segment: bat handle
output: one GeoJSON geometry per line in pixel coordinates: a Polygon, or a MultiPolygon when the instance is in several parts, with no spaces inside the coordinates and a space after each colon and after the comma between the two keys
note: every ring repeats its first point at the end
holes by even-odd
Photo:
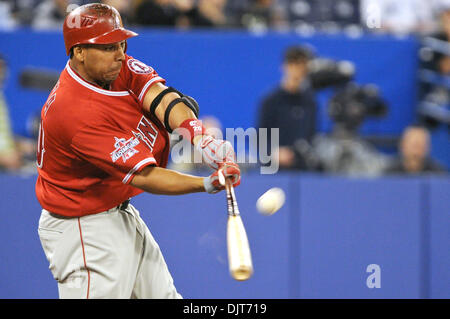
{"type": "Polygon", "coordinates": [[[232,182],[232,178],[229,177],[225,179],[225,185],[227,197],[228,207],[228,214],[231,215],[240,215],[239,209],[236,198],[233,185],[232,182]]]}
{"type": "Polygon", "coordinates": [[[232,179],[231,177],[227,177],[225,180],[225,187],[227,191],[227,192],[231,191],[232,187],[233,189],[232,179]]]}

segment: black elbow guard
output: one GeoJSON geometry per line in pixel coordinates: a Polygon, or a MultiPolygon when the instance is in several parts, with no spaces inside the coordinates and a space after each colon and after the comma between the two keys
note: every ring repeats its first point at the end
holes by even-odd
{"type": "Polygon", "coordinates": [[[172,130],[169,125],[169,116],[171,111],[176,104],[182,102],[188,107],[192,110],[196,117],[198,118],[199,114],[199,106],[196,100],[189,96],[183,94],[172,87],[168,87],[168,88],[162,91],[152,102],[150,106],[150,113],[156,116],[155,111],[165,95],[171,92],[174,92],[180,95],[180,98],[177,98],[170,102],[165,112],[164,117],[164,124],[168,132],[172,134],[172,130]]]}
{"type": "Polygon", "coordinates": [[[196,116],[197,118],[199,114],[199,106],[196,100],[193,98],[187,95],[185,95],[178,91],[172,87],[168,87],[168,88],[162,91],[152,102],[150,106],[150,112],[154,115],[155,115],[155,111],[157,107],[158,106],[165,95],[171,92],[174,92],[181,96],[181,101],[185,103],[193,112],[196,116]]]}
{"type": "Polygon", "coordinates": [[[179,102],[183,102],[192,110],[196,117],[198,117],[199,113],[199,106],[196,100],[193,98],[187,95],[185,95],[178,91],[172,87],[168,87],[168,88],[162,91],[152,102],[150,106],[150,110],[151,114],[155,115],[155,111],[157,107],[158,106],[165,95],[171,92],[174,92],[180,95],[181,99],[179,102]]]}
{"type": "Polygon", "coordinates": [[[158,107],[162,100],[165,95],[171,92],[174,92],[178,94],[182,97],[184,95],[172,87],[169,87],[160,92],[152,102],[150,106],[150,113],[155,116],[156,116],[155,111],[157,107],[158,107]]]}
{"type": "Polygon", "coordinates": [[[171,133],[173,132],[172,128],[170,128],[169,121],[169,116],[171,111],[175,105],[181,102],[182,102],[191,109],[197,118],[198,118],[199,111],[199,107],[197,102],[196,101],[196,100],[189,96],[182,96],[181,98],[177,98],[170,102],[165,112],[164,117],[164,124],[168,132],[171,133]]]}
{"type": "Polygon", "coordinates": [[[187,95],[183,95],[182,98],[183,102],[191,109],[197,118],[198,118],[199,114],[199,106],[196,100],[192,97],[187,95]]]}

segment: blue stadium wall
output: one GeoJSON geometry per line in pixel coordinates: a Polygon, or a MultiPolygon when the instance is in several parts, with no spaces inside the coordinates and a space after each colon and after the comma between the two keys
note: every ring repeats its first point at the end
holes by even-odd
{"type": "MultiPolygon", "coordinates": [[[[214,195],[200,194],[177,196],[160,196],[141,194],[132,201],[158,242],[178,288],[185,298],[450,298],[450,251],[448,247],[450,240],[450,179],[433,177],[413,178],[352,179],[309,175],[262,175],[251,173],[243,175],[243,182],[236,192],[251,246],[255,270],[254,276],[245,282],[236,282],[229,275],[227,263],[226,238],[226,202],[224,192],[214,195]],[[270,187],[282,187],[286,193],[286,204],[274,215],[266,217],[256,212],[255,200],[270,187]],[[379,265],[379,288],[370,288],[367,284],[373,274],[370,265],[379,265]]],[[[57,286],[51,275],[36,232],[41,209],[34,195],[35,176],[27,177],[0,175],[1,210],[0,235],[0,298],[57,298],[57,286]]]]}
{"type": "MultiPolygon", "coordinates": [[[[414,121],[417,92],[417,57],[418,41],[413,37],[400,38],[391,36],[367,35],[352,37],[343,34],[329,35],[300,36],[294,33],[275,33],[253,34],[235,31],[181,31],[137,29],[139,36],[129,40],[128,53],[154,67],[157,72],[167,80],[167,84],[195,97],[200,103],[202,115],[214,115],[222,121],[223,127],[246,129],[255,125],[259,103],[262,97],[278,83],[281,75],[280,63],[283,51],[288,45],[306,43],[313,46],[320,57],[349,60],[356,64],[356,82],[360,84],[375,83],[390,106],[388,116],[379,120],[369,118],[361,128],[362,134],[379,135],[398,135],[404,127],[414,121]]],[[[60,72],[67,62],[61,31],[37,32],[25,29],[12,32],[0,32],[0,53],[6,57],[10,66],[9,76],[5,89],[15,132],[20,135],[29,135],[29,118],[38,112],[48,96],[48,92],[22,89],[19,83],[19,73],[29,67],[60,72]]],[[[433,131],[433,156],[450,168],[450,148],[446,147],[449,143],[447,131],[433,131]]],[[[326,103],[333,91],[327,89],[319,95],[318,129],[325,133],[331,130],[332,124],[327,114],[326,103]]]]}

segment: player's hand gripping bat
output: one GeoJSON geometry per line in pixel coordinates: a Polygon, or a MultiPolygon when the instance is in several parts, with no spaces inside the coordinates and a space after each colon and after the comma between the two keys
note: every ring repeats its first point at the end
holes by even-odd
{"type": "Polygon", "coordinates": [[[228,213],[227,230],[227,235],[228,257],[230,274],[235,280],[242,281],[249,279],[253,272],[253,267],[250,249],[248,240],[244,226],[241,218],[236,199],[233,186],[230,178],[226,178],[225,183],[227,198],[228,213]]]}

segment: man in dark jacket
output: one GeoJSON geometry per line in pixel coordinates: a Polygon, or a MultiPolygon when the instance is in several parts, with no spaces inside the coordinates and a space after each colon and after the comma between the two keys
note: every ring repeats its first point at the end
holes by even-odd
{"type": "Polygon", "coordinates": [[[283,74],[280,85],[263,98],[259,111],[258,128],[267,128],[269,134],[271,128],[279,128],[279,148],[278,152],[280,169],[307,169],[306,164],[300,153],[296,151],[295,144],[304,140],[310,143],[316,132],[316,111],[317,103],[315,97],[315,93],[310,84],[308,78],[308,63],[312,57],[311,51],[305,47],[299,46],[294,46],[288,48],[285,52],[282,66],[283,74]]]}

